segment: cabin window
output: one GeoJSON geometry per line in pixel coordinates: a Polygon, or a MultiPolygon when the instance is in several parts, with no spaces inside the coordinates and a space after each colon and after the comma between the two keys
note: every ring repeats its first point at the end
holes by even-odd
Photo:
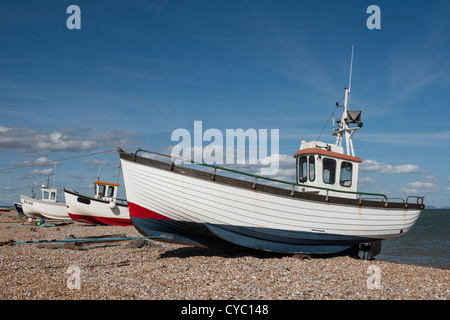
{"type": "Polygon", "coordinates": [[[55,200],[56,198],[56,193],[55,192],[51,192],[50,194],[50,198],[51,200],[55,200]]]}
{"type": "Polygon", "coordinates": [[[103,196],[105,193],[105,186],[103,185],[98,185],[98,194],[99,196],[103,196]]]}
{"type": "Polygon", "coordinates": [[[315,180],[315,160],[314,156],[310,156],[309,159],[309,179],[311,182],[315,180]]]}
{"type": "Polygon", "coordinates": [[[323,161],[323,179],[324,183],[330,184],[334,184],[335,182],[336,162],[335,160],[327,158],[324,158],[323,161]]]}
{"type": "Polygon", "coordinates": [[[43,191],[43,197],[42,195],[43,199],[49,199],[49,192],[47,191],[43,191]]]}
{"type": "Polygon", "coordinates": [[[307,158],[306,156],[302,156],[299,160],[299,174],[298,178],[300,183],[302,183],[307,181],[307,158]]]}
{"type": "Polygon", "coordinates": [[[114,187],[110,186],[109,188],[108,186],[107,196],[109,197],[113,197],[114,195],[114,187]]]}
{"type": "Polygon", "coordinates": [[[341,166],[340,181],[340,185],[346,187],[350,187],[352,183],[352,163],[346,162],[342,162],[341,166]]]}

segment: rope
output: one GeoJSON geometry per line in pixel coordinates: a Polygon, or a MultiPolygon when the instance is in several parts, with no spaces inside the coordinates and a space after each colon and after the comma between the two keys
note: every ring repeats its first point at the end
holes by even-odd
{"type": "Polygon", "coordinates": [[[99,152],[82,155],[65,158],[60,159],[56,160],[51,160],[43,162],[37,163],[29,164],[18,166],[1,169],[0,168],[0,172],[12,170],[26,167],[39,166],[45,165],[60,161],[64,161],[78,158],[90,156],[100,154],[114,152],[118,150],[116,149],[112,149],[108,150],[99,152]]]}
{"type": "Polygon", "coordinates": [[[9,245],[29,244],[40,243],[55,243],[78,242],[94,242],[117,241],[137,240],[144,239],[166,239],[166,237],[160,236],[151,236],[147,237],[132,237],[110,238],[97,238],[75,239],[60,239],[40,240],[18,241],[10,240],[8,241],[0,242],[0,246],[9,245]]]}

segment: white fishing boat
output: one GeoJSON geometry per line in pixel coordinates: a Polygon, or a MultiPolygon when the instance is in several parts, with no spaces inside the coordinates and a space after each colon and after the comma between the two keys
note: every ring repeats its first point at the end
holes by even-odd
{"type": "Polygon", "coordinates": [[[97,224],[102,224],[124,226],[128,226],[132,225],[126,200],[118,199],[117,195],[119,184],[110,183],[106,182],[102,182],[97,179],[94,183],[95,188],[93,197],[80,194],[77,192],[64,189],[65,197],[69,216],[74,220],[79,221],[97,224]]]}
{"type": "Polygon", "coordinates": [[[47,179],[47,185],[42,185],[41,192],[41,199],[36,199],[36,198],[20,194],[20,201],[21,199],[23,213],[30,218],[65,220],[69,220],[70,218],[68,214],[65,202],[58,201],[58,198],[61,191],[57,188],[49,188],[49,182],[47,179]]]}
{"type": "Polygon", "coordinates": [[[29,218],[36,218],[43,219],[45,218],[40,212],[37,207],[38,206],[34,206],[34,203],[41,200],[20,194],[20,200],[22,204],[22,209],[25,215],[29,218]]]}
{"type": "Polygon", "coordinates": [[[349,87],[345,86],[345,102],[343,106],[337,104],[337,108],[343,108],[342,119],[337,121],[339,128],[332,133],[336,136],[336,143],[332,144],[315,141],[302,141],[299,149],[294,156],[297,162],[297,177],[295,182],[281,181],[206,164],[197,164],[203,167],[211,167],[214,171],[209,173],[186,165],[174,165],[174,158],[169,161],[161,161],[137,155],[141,152],[157,153],[140,149],[133,154],[119,149],[130,215],[134,225],[144,236],[163,236],[165,241],[199,246],[233,248],[249,248],[266,251],[286,253],[301,253],[313,255],[345,254],[358,255],[371,259],[381,251],[381,241],[398,237],[410,231],[424,208],[423,197],[411,196],[404,199],[394,199],[382,194],[357,192],[358,168],[362,160],[355,156],[352,140],[354,133],[362,128],[361,112],[348,110],[349,87]],[[252,178],[251,182],[218,174],[220,170],[252,178]],[[264,181],[276,182],[284,188],[260,183],[264,181]],[[347,148],[345,153],[342,143],[345,139],[347,148]]]}

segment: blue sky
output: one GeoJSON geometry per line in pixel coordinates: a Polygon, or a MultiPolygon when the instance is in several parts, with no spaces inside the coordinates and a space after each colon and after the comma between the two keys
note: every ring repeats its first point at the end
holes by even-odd
{"type": "MultiPolygon", "coordinates": [[[[172,132],[179,127],[193,131],[194,120],[202,120],[204,129],[279,129],[282,172],[287,178],[293,171],[291,157],[299,147],[300,140],[316,140],[348,83],[351,49],[355,44],[350,109],[362,110],[363,129],[354,136],[355,154],[364,160],[359,177],[359,191],[383,192],[389,196],[424,195],[426,205],[450,206],[450,61],[450,1],[176,1],[19,1],[0,4],[0,169],[108,150],[119,146],[132,153],[138,148],[164,151],[177,143],[170,140],[172,132]],[[81,30],[69,30],[66,25],[68,5],[77,4],[81,10],[81,30]],[[368,5],[379,5],[381,13],[381,29],[369,30],[366,25],[368,5]]],[[[103,180],[116,181],[119,161],[117,152],[94,156],[64,161],[54,165],[28,167],[0,172],[0,204],[8,204],[18,200],[19,192],[28,194],[34,181],[41,185],[56,170],[56,186],[92,194],[92,183],[99,172],[103,180]]],[[[329,123],[321,137],[326,142],[334,142],[329,123]]]]}

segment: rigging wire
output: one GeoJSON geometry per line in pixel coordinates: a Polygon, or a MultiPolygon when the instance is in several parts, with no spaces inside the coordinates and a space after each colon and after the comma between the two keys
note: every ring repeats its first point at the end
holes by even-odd
{"type": "Polygon", "coordinates": [[[60,161],[64,161],[78,158],[90,156],[100,154],[108,153],[117,151],[117,149],[109,149],[111,150],[107,150],[99,152],[87,154],[76,156],[64,158],[56,160],[51,160],[43,162],[28,164],[12,167],[0,169],[0,172],[12,170],[26,167],[39,166],[45,165],[58,162],[60,161]]]}
{"type": "Polygon", "coordinates": [[[336,106],[335,108],[326,122],[319,136],[316,141],[319,141],[328,123],[333,116],[336,111],[337,108],[340,107],[341,107],[340,104],[344,98],[346,96],[344,95],[336,106]]]}

